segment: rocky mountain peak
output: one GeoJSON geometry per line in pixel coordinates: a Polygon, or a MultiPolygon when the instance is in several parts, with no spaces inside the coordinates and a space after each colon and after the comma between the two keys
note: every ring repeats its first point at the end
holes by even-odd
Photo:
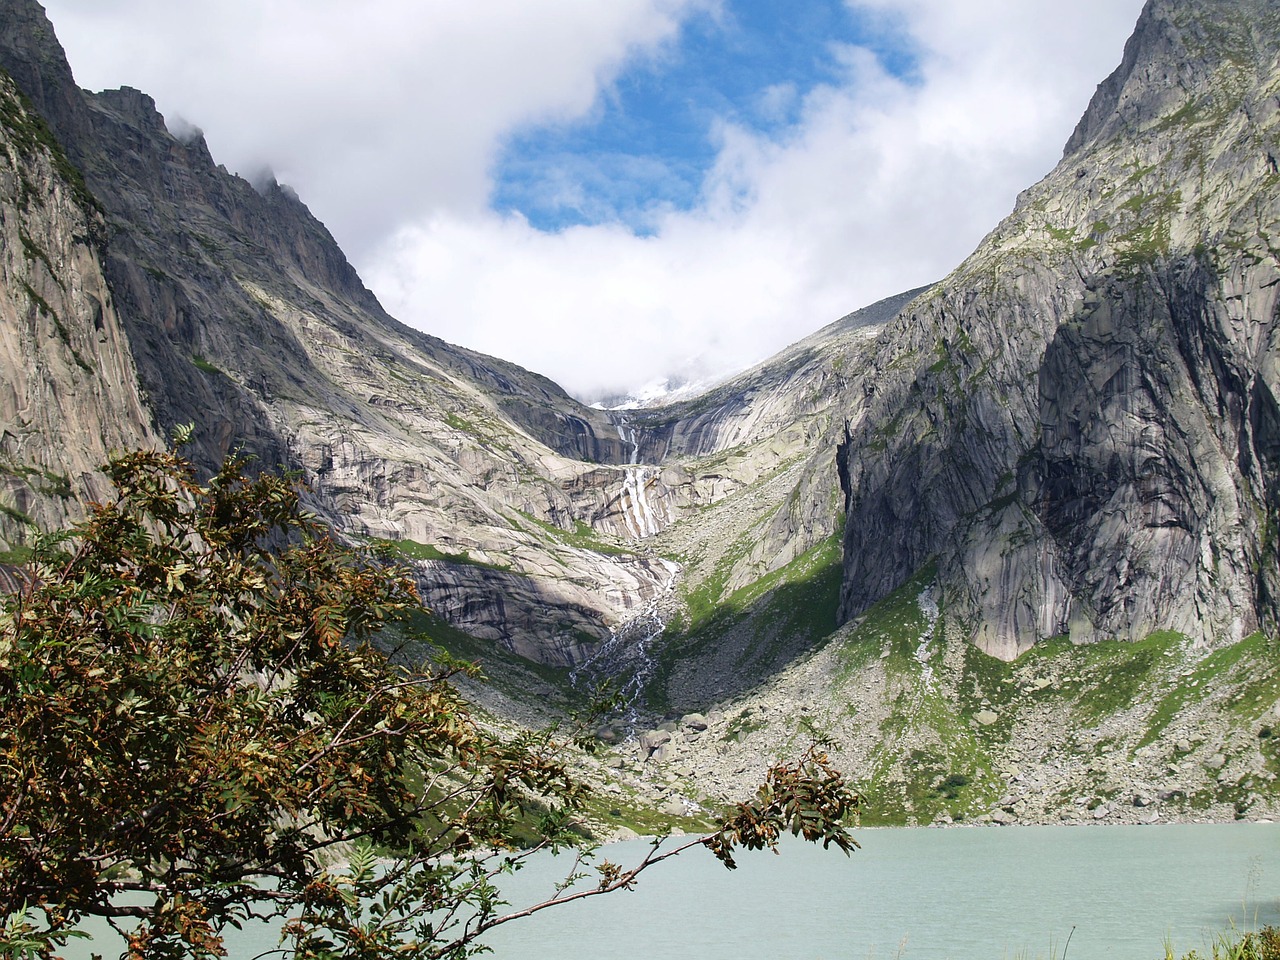
{"type": "Polygon", "coordinates": [[[1121,64],[1100,85],[1066,145],[1065,158],[1114,138],[1136,135],[1183,108],[1222,109],[1241,85],[1254,84],[1272,65],[1275,49],[1274,38],[1280,28],[1280,10],[1271,0],[1148,0],[1127,43],[1121,64]],[[1233,74],[1235,82],[1223,86],[1223,73],[1233,74]]]}
{"type": "Polygon", "coordinates": [[[74,145],[89,132],[88,113],[66,57],[43,7],[35,0],[6,0],[0,7],[0,50],[5,51],[0,61],[22,92],[48,124],[62,145],[78,164],[80,159],[74,152],[74,145]]]}
{"type": "Polygon", "coordinates": [[[1275,618],[1269,588],[1251,572],[1265,554],[1257,511],[1273,510],[1272,389],[1259,331],[1268,325],[1270,251],[1257,224],[1274,220],[1276,12],[1260,0],[1151,0],[1117,70],[1099,89],[1058,170],[1023,195],[1016,210],[945,283],[865,313],[868,326],[840,324],[704,396],[657,410],[606,413],[581,406],[544,378],[409,329],[387,316],[323,226],[292,192],[272,182],[256,187],[216,166],[201,136],[174,137],[146,93],[126,88],[92,95],[77,89],[40,7],[31,0],[1,0],[0,58],[44,109],[104,210],[111,235],[103,267],[159,430],[196,421],[198,458],[209,467],[234,447],[304,471],[313,481],[320,510],[350,536],[414,540],[450,558],[452,573],[434,572],[442,604],[472,622],[504,620],[550,641],[551,659],[574,660],[628,609],[637,610],[671,585],[670,568],[642,551],[619,561],[561,535],[649,543],[698,509],[750,495],[749,534],[713,548],[711,522],[698,544],[671,548],[729,594],[829,543],[838,508],[835,440],[845,512],[842,615],[850,619],[934,563],[944,607],[984,649],[1010,657],[1046,636],[1137,636],[1162,624],[1190,632],[1235,634],[1275,618]],[[531,613],[554,594],[563,617],[544,630],[531,613]],[[530,601],[524,615],[511,613],[517,594],[530,601]]]}
{"type": "MultiPolygon", "coordinates": [[[[1261,807],[1254,790],[1274,795],[1280,654],[1265,633],[1280,621],[1280,78],[1275,0],[1151,0],[1116,72],[1102,84],[1057,170],[1022,194],[1017,208],[946,281],[866,307],[704,394],[662,407],[604,412],[581,407],[548,379],[405,327],[386,315],[323,226],[288,187],[247,181],[217,166],[201,136],[175,135],[142,91],[81,92],[35,0],[0,0],[0,60],[28,96],[0,77],[0,547],[73,518],[78,493],[109,494],[94,468],[113,449],[160,443],[175,424],[196,423],[194,456],[207,468],[233,448],[299,471],[310,483],[313,507],[340,536],[388,550],[410,564],[453,652],[519,671],[494,648],[645,688],[654,711],[716,708],[626,767],[664,796],[702,750],[715,780],[752,776],[803,728],[833,735],[847,769],[869,771],[866,794],[916,817],[978,815],[1001,822],[1063,809],[1071,818],[1146,818],[1157,800],[1175,815],[1209,804],[1227,817],[1261,807]],[[1115,800],[1125,777],[1140,779],[1132,808],[1115,800]],[[1176,777],[1167,799],[1152,787],[1176,777]]],[[[522,691],[547,701],[556,675],[542,669],[522,691]]]]}

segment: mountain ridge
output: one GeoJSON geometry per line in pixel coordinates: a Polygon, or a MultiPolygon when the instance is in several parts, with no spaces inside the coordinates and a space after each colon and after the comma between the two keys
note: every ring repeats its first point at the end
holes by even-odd
{"type": "Polygon", "coordinates": [[[386,315],[323,227],[292,192],[270,181],[256,187],[216,166],[200,136],[175,137],[141,91],[80,92],[38,3],[0,0],[0,62],[48,115],[46,133],[8,85],[0,146],[1,315],[10,347],[0,358],[2,536],[10,547],[73,518],[77,496],[104,489],[94,467],[113,446],[154,445],[184,422],[197,424],[193,455],[206,470],[235,448],[302,474],[317,514],[342,537],[392,552],[411,565],[441,633],[498,668],[517,662],[513,700],[542,705],[579,696],[566,677],[614,679],[634,697],[631,714],[601,732],[611,742],[665,713],[706,716],[616,747],[621,789],[653,803],[746,783],[772,754],[806,733],[830,736],[842,766],[861,772],[878,816],[917,820],[1114,817],[1255,816],[1276,808],[1280,582],[1280,287],[1277,14],[1261,0],[1149,0],[1117,71],[1103,82],[1052,173],[1020,194],[1014,210],[948,278],[857,311],[699,397],[655,409],[602,411],[584,407],[545,378],[411,330],[386,315]]]}
{"type": "MultiPolygon", "coordinates": [[[[402,542],[402,554],[417,566],[425,599],[445,618],[482,639],[528,657],[566,665],[579,661],[672,584],[672,560],[654,556],[645,543],[655,531],[774,471],[783,454],[774,449],[758,466],[736,456],[734,470],[709,481],[697,478],[682,461],[658,463],[658,438],[627,415],[585,408],[547,379],[413,330],[387,316],[323,227],[291,192],[271,182],[255,187],[217,167],[200,135],[173,137],[148,95],[128,88],[95,94],[79,90],[44,13],[34,0],[4,0],[0,60],[31,93],[105,212],[104,266],[159,436],[194,422],[190,455],[207,471],[235,448],[264,464],[300,470],[312,487],[315,510],[337,530],[354,539],[402,542]]],[[[704,422],[696,454],[716,456],[728,446],[769,441],[757,426],[732,427],[760,406],[725,394],[732,407],[704,422]]],[[[809,545],[778,534],[769,549],[789,555],[809,545]]],[[[26,528],[0,526],[12,543],[26,528]]]]}

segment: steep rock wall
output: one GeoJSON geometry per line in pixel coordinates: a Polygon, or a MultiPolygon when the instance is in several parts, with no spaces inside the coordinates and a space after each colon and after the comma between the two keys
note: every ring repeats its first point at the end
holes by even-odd
{"type": "Polygon", "coordinates": [[[935,557],[949,615],[986,651],[1010,658],[1044,637],[1066,633],[1079,642],[1173,628],[1210,644],[1275,623],[1271,530],[1275,522],[1272,422],[1277,384],[1273,338],[1280,207],[1276,173],[1280,11],[1255,0],[1150,0],[1117,72],[1102,84],[1056,171],[1020,197],[1016,210],[955,273],[888,329],[877,355],[876,397],[847,420],[840,461],[848,511],[842,617],[851,619],[935,557]]]}
{"type": "Polygon", "coordinates": [[[99,469],[113,452],[154,445],[153,419],[139,391],[136,368],[104,274],[101,256],[103,221],[46,127],[6,73],[0,72],[0,367],[0,538],[11,547],[26,541],[37,530],[58,528],[80,517],[82,500],[107,498],[111,487],[99,469]]]}

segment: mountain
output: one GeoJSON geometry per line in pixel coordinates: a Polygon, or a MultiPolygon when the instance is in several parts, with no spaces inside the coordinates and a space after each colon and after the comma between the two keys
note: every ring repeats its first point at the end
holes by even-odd
{"type": "Polygon", "coordinates": [[[0,534],[15,559],[34,530],[73,520],[79,499],[107,491],[95,468],[112,449],[159,444],[183,423],[196,424],[190,453],[205,471],[236,449],[303,475],[314,511],[347,540],[384,544],[413,566],[442,640],[491,667],[499,683],[472,692],[514,716],[576,693],[569,678],[612,678],[634,697],[629,716],[599,731],[607,742],[668,715],[673,722],[615,748],[609,789],[643,808],[732,793],[800,737],[828,736],[836,762],[860,778],[872,820],[1130,819],[1259,816],[1280,811],[1280,648],[1277,644],[1280,412],[1276,341],[1280,284],[1280,10],[1264,0],[1148,0],[1119,69],[1102,83],[1058,163],[948,278],[855,312],[701,396],[640,410],[592,410],[536,374],[410,329],[387,315],[324,228],[286,186],[251,184],[216,165],[200,135],[175,137],[141,91],[82,92],[35,0],[0,0],[0,325],[0,534]]]}
{"type": "MultiPolygon", "coordinates": [[[[1103,82],[1057,164],[949,277],[902,303],[865,342],[839,350],[832,432],[818,431],[805,463],[817,465],[826,443],[836,443],[843,517],[833,578],[818,553],[782,586],[740,561],[774,529],[804,530],[796,521],[822,484],[787,483],[769,493],[776,512],[746,531],[703,578],[715,610],[658,651],[657,685],[676,709],[711,708],[669,730],[647,732],[621,768],[643,788],[654,756],[690,791],[745,784],[806,735],[827,737],[835,763],[859,779],[869,822],[1108,822],[1275,817],[1279,809],[1280,644],[1277,640],[1277,328],[1280,288],[1280,7],[1258,0],[1148,0],[1117,71],[1103,82]],[[810,621],[836,604],[842,626],[828,635],[810,621]],[[733,683],[745,660],[764,651],[754,683],[733,683]]],[[[663,534],[672,542],[695,521],[663,534]]]]}
{"type": "Polygon", "coordinates": [[[0,384],[0,525],[5,530],[57,529],[78,512],[79,497],[102,498],[111,488],[98,470],[112,449],[144,447],[155,442],[152,420],[141,395],[135,363],[106,275],[100,242],[106,228],[102,213],[46,125],[7,76],[0,76],[0,331],[5,361],[0,384]]]}
{"type": "MultiPolygon", "coordinates": [[[[119,328],[126,370],[85,357],[88,367],[130,388],[137,430],[83,443],[78,425],[40,424],[30,431],[77,451],[76,474],[87,476],[109,449],[156,441],[184,423],[196,424],[190,455],[207,471],[234,449],[302,473],[312,488],[315,512],[352,540],[388,541],[417,567],[423,594],[436,614],[484,642],[547,664],[573,665],[671,590],[681,564],[650,546],[654,533],[763,479],[786,456],[799,456],[801,434],[775,437],[777,426],[815,403],[776,398],[786,390],[741,385],[686,408],[691,426],[666,413],[603,412],[579,404],[546,378],[412,330],[386,315],[329,235],[291,190],[273,183],[257,188],[215,164],[201,136],[174,137],[147,95],[127,88],[94,94],[79,89],[44,12],[34,0],[3,0],[0,4],[0,63],[25,94],[31,116],[40,116],[99,236],[91,247],[119,328]],[[729,450],[765,439],[773,446],[761,462],[729,450]],[[708,474],[700,463],[727,457],[708,474]]],[[[801,536],[776,531],[760,564],[781,565],[833,532],[835,506],[824,506],[825,520],[800,519],[801,536]]],[[[21,513],[55,524],[63,515],[35,505],[41,495],[28,491],[0,521],[0,531],[13,546],[30,535],[21,513]]],[[[4,380],[20,383],[30,350],[25,346],[7,353],[4,380]]],[[[18,243],[5,249],[39,274],[40,249],[18,243]]],[[[59,485],[65,494],[97,494],[101,486],[59,485]]],[[[129,422],[101,403],[96,405],[106,423],[129,422]]],[[[73,340],[82,333],[59,306],[73,340]]],[[[39,311],[16,293],[20,311],[39,311]]]]}
{"type": "Polygon", "coordinates": [[[849,409],[840,460],[846,510],[841,618],[853,619],[929,563],[936,563],[944,618],[980,648],[1008,660],[1049,637],[1068,636],[1076,643],[1174,630],[1212,647],[1277,627],[1278,389],[1275,345],[1280,217],[1278,116],[1280,9],[1264,0],[1153,0],[1145,7],[1119,67],[1099,88],[1053,173],[1021,195],[1015,210],[955,272],[895,320],[877,344],[870,400],[849,409]]]}

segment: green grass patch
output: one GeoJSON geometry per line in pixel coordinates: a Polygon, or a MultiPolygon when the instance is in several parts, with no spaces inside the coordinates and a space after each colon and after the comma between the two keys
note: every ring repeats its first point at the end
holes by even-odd
{"type": "Polygon", "coordinates": [[[722,738],[725,742],[739,742],[754,732],[763,729],[767,724],[765,720],[756,716],[752,708],[747,707],[729,721],[726,731],[722,738]]]}
{"type": "Polygon", "coordinates": [[[6,475],[19,479],[39,493],[64,499],[71,497],[73,493],[71,480],[67,475],[35,466],[4,461],[0,461],[0,475],[6,475]]]}
{"type": "Polygon", "coordinates": [[[723,598],[725,584],[735,562],[745,555],[753,541],[748,532],[721,557],[713,573],[685,596],[686,614],[669,622],[661,643],[655,647],[655,669],[645,695],[650,708],[661,711],[670,707],[666,697],[667,683],[679,662],[715,656],[725,637],[733,631],[749,632],[733,666],[741,668],[754,664],[769,670],[780,658],[813,648],[836,630],[841,578],[841,543],[839,534],[834,534],[784,566],[723,598]]]}
{"type": "MultiPolygon", "coordinates": [[[[842,575],[838,546],[832,555],[821,545],[792,563],[803,564],[808,557],[812,564],[787,579],[790,566],[774,573],[781,575],[759,599],[746,606],[748,601],[737,593],[730,597],[731,607],[750,617],[754,634],[753,641],[739,658],[740,663],[753,659],[765,664],[786,651],[806,650],[814,647],[836,630],[842,575]]],[[[761,583],[773,578],[773,573],[740,593],[755,593],[761,583]]]]}
{"type": "MultiPolygon", "coordinates": [[[[103,216],[103,208],[89,190],[79,169],[71,163],[61,145],[44,119],[6,71],[0,68],[0,125],[4,126],[19,153],[29,158],[39,152],[46,152],[57,175],[69,185],[77,201],[89,216],[91,234],[95,231],[93,213],[103,216]]],[[[34,193],[25,171],[21,172],[24,199],[34,193]]]]}
{"type": "Polygon", "coordinates": [[[4,503],[0,503],[0,515],[27,526],[35,526],[35,521],[31,516],[20,510],[4,503]]]}
{"type": "Polygon", "coordinates": [[[404,622],[389,629],[380,641],[380,647],[411,668],[431,659],[434,645],[456,659],[479,665],[486,682],[503,692],[517,698],[528,698],[532,687],[550,687],[561,702],[571,702],[576,696],[570,683],[568,668],[533,661],[474,636],[427,611],[415,611],[404,622]]]}
{"type": "Polygon", "coordinates": [[[1076,673],[1081,688],[1076,703],[1076,715],[1084,724],[1095,725],[1108,717],[1144,702],[1150,691],[1160,682],[1163,669],[1169,665],[1169,653],[1178,651],[1185,642],[1185,637],[1171,631],[1161,631],[1135,642],[1112,640],[1089,645],[1076,673]]]}
{"type": "Polygon", "coordinates": [[[49,304],[27,281],[23,279],[21,286],[39,313],[49,318],[52,322],[60,339],[70,352],[75,363],[86,372],[93,373],[94,369],[74,347],[70,333],[60,317],[49,304]]]}
{"type": "Polygon", "coordinates": [[[57,277],[48,254],[24,231],[19,229],[19,237],[25,253],[28,260],[43,262],[51,277],[62,286],[61,280],[57,277]]]}
{"type": "Polygon", "coordinates": [[[840,679],[846,679],[857,669],[887,651],[886,667],[902,671],[906,669],[927,626],[927,621],[918,601],[919,595],[936,579],[936,564],[931,562],[922,568],[901,586],[871,606],[865,613],[861,622],[842,644],[839,654],[842,671],[840,679]]]}
{"type": "Polygon", "coordinates": [[[686,617],[673,623],[664,651],[673,652],[672,640],[679,639],[675,645],[684,655],[708,645],[749,618],[757,620],[760,628],[786,638],[803,637],[810,641],[835,631],[840,581],[840,535],[834,534],[784,566],[723,597],[723,590],[736,562],[746,555],[753,540],[748,533],[720,558],[713,573],[686,595],[686,617]]]}
{"type": "Polygon", "coordinates": [[[191,361],[194,366],[204,372],[216,375],[226,376],[223,371],[200,354],[192,354],[191,361]]]}
{"type": "Polygon", "coordinates": [[[586,814],[591,821],[612,827],[625,827],[642,836],[663,836],[678,828],[688,834],[708,833],[718,825],[710,814],[683,816],[673,816],[664,813],[651,803],[639,797],[632,791],[627,791],[620,795],[595,791],[586,800],[586,814]]]}
{"type": "Polygon", "coordinates": [[[454,429],[478,437],[483,434],[479,427],[469,420],[453,412],[448,412],[445,416],[445,422],[454,429]]]}
{"type": "Polygon", "coordinates": [[[1150,717],[1142,744],[1154,741],[1185,708],[1226,685],[1232,688],[1224,706],[1243,723],[1256,722],[1280,697],[1280,641],[1256,632],[1235,644],[1213,651],[1177,677],[1176,683],[1160,697],[1150,717]]]}
{"type": "Polygon", "coordinates": [[[23,566],[29,563],[34,555],[33,548],[23,545],[15,545],[6,550],[0,550],[0,564],[5,564],[11,566],[23,566]]]}
{"type": "Polygon", "coordinates": [[[753,540],[753,533],[749,531],[727,548],[718,559],[711,573],[685,592],[685,618],[675,627],[687,636],[691,636],[722,613],[721,605],[726,585],[734,567],[749,551],[753,540]]]}
{"type": "Polygon", "coordinates": [[[379,548],[394,556],[417,561],[438,561],[461,565],[468,565],[503,572],[512,572],[511,566],[491,563],[472,558],[466,551],[451,553],[443,551],[431,544],[422,543],[409,539],[398,540],[376,540],[372,542],[379,548]]]}
{"type": "Polygon", "coordinates": [[[869,824],[931,823],[946,818],[960,822],[986,812],[1004,785],[994,771],[990,748],[1007,740],[1013,715],[1001,708],[1012,693],[1012,666],[987,655],[958,638],[946,636],[944,608],[929,637],[930,622],[920,605],[920,596],[936,577],[936,566],[931,562],[871,608],[839,649],[840,672],[837,685],[877,661],[883,665],[891,699],[870,774],[858,784],[864,796],[863,820],[869,824]],[[943,660],[947,647],[961,644],[964,660],[955,701],[941,693],[938,681],[947,668],[943,660]],[[977,725],[972,716],[985,708],[984,699],[998,708],[1000,720],[993,726],[977,725]],[[904,753],[899,743],[925,743],[904,753]],[[927,637],[930,646],[922,652],[921,644],[927,637]]]}
{"type": "Polygon", "coordinates": [[[522,511],[516,510],[518,515],[544,532],[548,534],[553,542],[574,548],[588,550],[602,554],[621,556],[634,554],[633,550],[628,549],[619,543],[606,541],[589,525],[575,518],[573,530],[567,530],[522,511]]]}

